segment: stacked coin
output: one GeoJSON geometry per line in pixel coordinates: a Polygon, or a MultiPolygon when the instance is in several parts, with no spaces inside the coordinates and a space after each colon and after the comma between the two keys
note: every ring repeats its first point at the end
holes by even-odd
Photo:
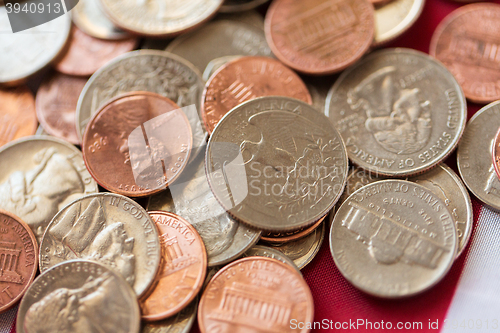
{"type": "Polygon", "coordinates": [[[3,312],[21,299],[16,332],[140,332],[189,331],[197,314],[200,331],[292,332],[291,321],[310,322],[315,318],[312,294],[300,271],[313,260],[327,237],[335,264],[345,279],[367,294],[385,298],[402,298],[426,291],[440,281],[466,246],[472,231],[472,204],[466,188],[491,207],[500,209],[500,142],[499,101],[477,112],[466,129],[467,109],[465,97],[478,102],[497,100],[496,71],[490,71],[477,82],[470,82],[470,70],[496,68],[497,48],[488,32],[496,17],[497,5],[468,5],[444,21],[434,37],[430,53],[444,63],[418,51],[401,48],[367,52],[403,34],[423,11],[423,0],[316,0],[310,1],[274,0],[263,17],[251,9],[264,5],[265,0],[146,1],[82,0],[72,11],[73,26],[66,15],[36,28],[19,39],[0,33],[0,44],[7,52],[0,54],[0,84],[17,87],[0,90],[0,243],[9,256],[1,257],[3,283],[14,282],[11,300],[0,307],[3,312]],[[482,38],[489,41],[483,53],[454,52],[482,38]],[[442,162],[458,147],[459,176],[442,162]],[[469,16],[482,23],[459,36],[456,31],[469,16]],[[34,76],[50,63],[54,69],[41,76],[39,88],[34,76]],[[46,136],[34,135],[38,119],[46,136]],[[336,81],[328,75],[342,72],[336,81]],[[24,82],[36,93],[36,100],[24,82]],[[35,279],[37,266],[42,274],[35,279]]]}

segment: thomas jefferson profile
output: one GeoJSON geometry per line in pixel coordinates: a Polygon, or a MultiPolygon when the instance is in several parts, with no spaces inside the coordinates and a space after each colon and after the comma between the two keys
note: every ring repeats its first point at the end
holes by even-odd
{"type": "Polygon", "coordinates": [[[0,184],[0,208],[11,212],[18,216],[30,226],[39,241],[41,238],[46,227],[53,217],[59,210],[59,205],[69,196],[74,193],[82,193],[84,190],[84,186],[76,169],[70,161],[65,155],[58,153],[57,149],[51,147],[39,151],[33,158],[36,166],[27,171],[17,171],[13,172],[8,176],[7,180],[0,184]]]}
{"type": "Polygon", "coordinates": [[[105,274],[98,278],[89,277],[85,283],[78,289],[58,288],[32,305],[27,311],[23,325],[25,333],[101,333],[130,332],[127,304],[118,285],[109,274],[105,274]]]}

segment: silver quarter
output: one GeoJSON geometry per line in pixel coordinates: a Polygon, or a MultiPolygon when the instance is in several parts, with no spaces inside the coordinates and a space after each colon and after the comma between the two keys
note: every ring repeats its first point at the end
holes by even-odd
{"type": "Polygon", "coordinates": [[[440,281],[450,269],[457,253],[458,239],[453,217],[442,200],[427,188],[412,182],[400,180],[383,180],[366,185],[351,195],[341,206],[334,218],[330,235],[330,247],[335,264],[346,279],[356,287],[369,294],[380,297],[389,298],[407,297],[427,290],[440,281]]]}
{"type": "Polygon", "coordinates": [[[135,293],[122,277],[100,264],[93,262],[81,260],[73,260],[55,266],[41,274],[28,289],[20,304],[17,318],[16,333],[48,332],[69,333],[87,333],[91,332],[108,333],[138,333],[140,328],[140,313],[135,293]]]}
{"type": "Polygon", "coordinates": [[[84,259],[99,262],[123,277],[132,287],[139,297],[146,292],[153,281],[159,268],[161,249],[157,228],[151,218],[141,206],[131,199],[120,195],[108,193],[100,193],[86,196],[76,200],[65,207],[56,215],[48,226],[40,245],[40,271],[43,272],[62,262],[73,259],[84,259]]]}
{"type": "Polygon", "coordinates": [[[65,141],[53,137],[36,135],[14,141],[0,148],[0,208],[8,211],[18,216],[29,225],[39,242],[41,241],[44,231],[54,216],[65,206],[72,201],[85,195],[98,192],[98,186],[85,167],[81,151],[65,141]]]}
{"type": "Polygon", "coordinates": [[[330,90],[326,103],[330,119],[341,134],[345,142],[350,160],[355,164],[363,168],[382,175],[397,177],[409,176],[424,172],[439,164],[454,150],[465,128],[467,113],[466,101],[461,88],[451,73],[440,63],[423,53],[408,49],[386,49],[372,54],[344,72],[330,90]]]}
{"type": "Polygon", "coordinates": [[[272,247],[260,245],[255,245],[247,250],[242,257],[261,256],[275,259],[289,265],[294,268],[301,274],[300,269],[296,265],[292,259],[291,259],[281,251],[272,248],[272,247]]]}

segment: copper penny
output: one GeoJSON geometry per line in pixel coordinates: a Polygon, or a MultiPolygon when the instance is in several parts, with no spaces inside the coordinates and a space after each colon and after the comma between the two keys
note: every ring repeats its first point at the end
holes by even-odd
{"type": "Polygon", "coordinates": [[[374,13],[373,5],[367,0],[314,0],[308,1],[286,0],[276,0],[271,4],[265,19],[265,30],[266,38],[271,49],[278,59],[290,67],[304,73],[314,75],[326,75],[341,71],[361,58],[368,50],[373,41],[375,28],[374,13]]]}
{"type": "Polygon", "coordinates": [[[5,311],[11,307],[19,301],[32,282],[36,274],[38,265],[37,242],[35,237],[29,226],[16,216],[3,210],[0,210],[0,290],[2,291],[0,295],[0,313],[5,311]]]}
{"type": "Polygon", "coordinates": [[[495,170],[498,178],[500,179],[500,128],[499,128],[494,139],[492,150],[493,164],[495,170]]]}
{"type": "Polygon", "coordinates": [[[270,96],[284,96],[299,99],[312,105],[312,98],[305,84],[298,75],[278,61],[267,57],[248,56],[239,58],[229,62],[217,70],[206,83],[202,99],[202,115],[205,127],[210,134],[221,118],[233,108],[242,103],[257,97],[270,96]]]}
{"type": "Polygon", "coordinates": [[[159,272],[155,282],[149,292],[146,298],[139,300],[142,312],[142,319],[149,321],[161,320],[179,312],[187,306],[196,297],[204,283],[207,267],[207,254],[201,237],[190,223],[173,213],[161,211],[150,211],[149,214],[155,223],[159,231],[162,254],[159,272]]]}
{"type": "Polygon", "coordinates": [[[38,122],[37,121],[35,109],[35,101],[33,95],[27,87],[22,86],[14,89],[0,89],[0,146],[14,140],[25,136],[34,135],[36,131],[38,122]]]}
{"type": "Polygon", "coordinates": [[[47,133],[65,140],[73,144],[80,144],[76,130],[76,108],[79,96],[88,79],[57,73],[55,73],[44,81],[38,90],[36,97],[36,111],[38,119],[47,133]]]}
{"type": "Polygon", "coordinates": [[[294,268],[275,259],[264,257],[248,257],[238,260],[224,267],[213,277],[203,293],[198,310],[198,320],[201,332],[281,332],[309,332],[310,328],[292,329],[291,321],[296,319],[298,323],[307,323],[313,321],[314,308],[312,294],[307,284],[300,274],[294,268]]]}
{"type": "Polygon", "coordinates": [[[309,227],[303,228],[297,230],[285,232],[264,232],[261,237],[261,240],[270,243],[284,243],[298,240],[307,236],[316,230],[315,229],[319,227],[328,214],[325,215],[315,223],[309,227]]]}
{"type": "Polygon", "coordinates": [[[85,131],[82,144],[82,150],[85,163],[92,177],[102,186],[112,192],[133,197],[139,197],[151,195],[160,191],[177,178],[187,164],[192,146],[192,132],[188,119],[182,110],[171,100],[155,93],[145,92],[131,92],[119,96],[111,100],[97,111],[90,121],[85,131]]]}
{"type": "Polygon", "coordinates": [[[435,31],[430,46],[430,54],[442,62],[452,73],[460,84],[466,97],[473,102],[486,103],[500,99],[500,4],[472,4],[461,7],[450,14],[443,20],[435,31]]]}
{"type": "Polygon", "coordinates": [[[69,46],[58,62],[54,66],[56,70],[64,74],[80,76],[90,76],[98,69],[111,60],[124,53],[131,51],[138,45],[138,38],[130,38],[122,40],[105,40],[99,39],[89,36],[73,25],[70,35],[69,42],[69,46]]]}

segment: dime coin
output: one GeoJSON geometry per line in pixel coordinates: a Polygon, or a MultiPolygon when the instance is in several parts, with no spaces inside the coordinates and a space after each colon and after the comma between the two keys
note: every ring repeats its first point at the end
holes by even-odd
{"type": "Polygon", "coordinates": [[[250,10],[242,12],[226,13],[222,13],[220,10],[214,20],[229,20],[246,23],[258,28],[263,31],[264,29],[264,17],[258,12],[254,10],[250,10]]]}
{"type": "Polygon", "coordinates": [[[47,226],[56,213],[72,201],[87,194],[98,192],[97,185],[88,172],[84,164],[81,152],[74,146],[60,139],[47,136],[32,136],[14,141],[0,148],[0,208],[10,212],[18,216],[29,225],[39,242],[47,226]]]}
{"type": "Polygon", "coordinates": [[[53,219],[47,228],[40,246],[40,271],[43,272],[64,261],[75,259],[84,259],[99,262],[123,277],[132,287],[138,296],[143,295],[152,283],[158,270],[160,259],[161,247],[157,229],[152,219],[142,207],[129,198],[120,195],[109,193],[100,193],[86,196],[74,201],[61,210],[53,219]]]}
{"type": "Polygon", "coordinates": [[[471,101],[479,103],[488,103],[500,99],[500,50],[499,46],[500,36],[500,5],[483,3],[468,5],[455,10],[444,19],[435,31],[430,45],[430,54],[442,62],[454,75],[463,88],[465,96],[471,101]]]}
{"type": "Polygon", "coordinates": [[[35,106],[35,101],[33,95],[29,89],[23,86],[11,89],[0,89],[0,146],[19,138],[35,134],[38,122],[36,117],[35,106]]]}
{"type": "Polygon", "coordinates": [[[457,254],[457,234],[453,219],[444,202],[430,190],[416,183],[400,180],[386,180],[372,183],[356,191],[342,204],[334,218],[330,236],[330,246],[333,258],[339,270],[347,280],[362,291],[375,296],[387,298],[405,297],[425,291],[440,281],[449,270],[457,254]]]}
{"type": "Polygon", "coordinates": [[[177,0],[136,2],[132,0],[123,1],[111,0],[101,0],[101,4],[104,10],[112,22],[124,30],[143,36],[156,37],[171,37],[195,28],[199,26],[214,16],[222,4],[223,0],[199,0],[181,1],[177,0]]]}
{"type": "Polygon", "coordinates": [[[12,33],[11,27],[7,15],[7,10],[5,6],[0,6],[0,84],[15,85],[41,70],[56,58],[65,45],[68,38],[71,25],[71,21],[69,15],[63,15],[48,22],[18,33],[12,33]]]}
{"type": "Polygon", "coordinates": [[[6,311],[19,301],[26,291],[36,275],[38,266],[38,248],[37,241],[29,226],[16,216],[6,211],[0,210],[0,228],[1,232],[0,241],[0,265],[2,268],[2,273],[0,277],[0,287],[2,291],[2,295],[0,298],[0,313],[6,311]]]}
{"type": "Polygon", "coordinates": [[[325,234],[325,228],[324,224],[319,225],[312,233],[305,237],[289,242],[278,244],[265,244],[272,248],[279,251],[291,259],[298,268],[302,269],[311,262],[319,251],[323,242],[325,234]]]}
{"type": "Polygon", "coordinates": [[[88,79],[58,73],[54,73],[42,83],[38,90],[36,98],[36,111],[38,119],[48,133],[74,144],[80,144],[76,130],[76,105],[80,94],[88,79]]]}
{"type": "Polygon", "coordinates": [[[165,51],[173,53],[182,57],[189,61],[203,73],[206,68],[213,59],[219,58],[224,56],[239,55],[266,56],[272,56],[272,53],[266,41],[264,31],[246,23],[227,20],[222,20],[208,23],[203,28],[187,34],[178,37],[169,44],[165,51]]]}
{"type": "Polygon", "coordinates": [[[114,41],[98,39],[87,35],[75,26],[73,26],[70,36],[68,49],[54,66],[56,70],[64,74],[80,76],[90,76],[97,70],[110,61],[118,56],[134,49],[138,43],[138,39],[132,38],[114,41]]]}
{"type": "Polygon", "coordinates": [[[191,303],[201,289],[204,282],[207,268],[207,255],[201,237],[190,223],[175,214],[161,211],[150,211],[149,213],[159,230],[162,255],[158,275],[155,282],[145,298],[140,301],[142,320],[153,321],[160,320],[174,315],[191,303]]]}
{"type": "Polygon", "coordinates": [[[208,265],[212,267],[225,264],[241,256],[241,254],[257,242],[261,233],[260,231],[240,223],[227,214],[214,197],[208,184],[205,169],[204,156],[200,156],[190,163],[176,182],[167,188],[167,190],[151,197],[148,206],[148,210],[160,210],[172,212],[182,217],[192,224],[203,240],[208,256],[208,265]]]}
{"type": "Polygon", "coordinates": [[[314,75],[325,75],[341,71],[359,60],[368,50],[373,41],[374,31],[374,12],[373,5],[367,0],[314,0],[310,1],[276,0],[271,4],[265,19],[265,30],[266,38],[274,54],[286,65],[302,73],[314,75]]]}
{"type": "Polygon", "coordinates": [[[445,67],[424,53],[408,49],[386,49],[372,54],[343,73],[331,89],[326,104],[330,119],[341,134],[346,144],[349,157],[354,164],[378,174],[396,177],[409,176],[424,172],[437,165],[454,150],[465,128],[467,112],[465,98],[458,83],[445,67]]]}
{"type": "Polygon", "coordinates": [[[127,53],[113,60],[99,70],[89,79],[80,96],[77,107],[77,132],[81,140],[84,130],[92,115],[112,98],[124,93],[136,91],[147,91],[159,94],[172,100],[181,108],[195,104],[193,108],[184,108],[184,111],[193,111],[187,114],[193,135],[193,143],[194,151],[190,155],[195,156],[202,150],[198,148],[205,145],[206,137],[201,121],[200,107],[201,97],[204,85],[201,75],[191,64],[177,56],[165,52],[152,50],[140,50],[127,53]]]}
{"type": "Polygon", "coordinates": [[[423,10],[425,4],[425,0],[393,0],[375,8],[375,34],[373,44],[373,46],[379,46],[388,43],[401,35],[411,27],[420,16],[423,10]]]}
{"type": "Polygon", "coordinates": [[[284,97],[261,97],[241,104],[223,117],[210,137],[206,154],[206,170],[209,184],[214,195],[228,213],[242,222],[259,229],[271,231],[284,231],[293,230],[309,226],[328,213],[338,199],[344,188],[347,174],[348,161],[344,144],[339,134],[325,116],[306,103],[292,98],[284,97]]]}
{"type": "MultiPolygon", "coordinates": [[[[248,332],[293,332],[289,321],[294,318],[299,322],[305,323],[313,321],[314,306],[311,292],[307,284],[301,276],[294,268],[275,259],[262,257],[247,257],[236,261],[222,268],[212,279],[208,285],[201,299],[198,310],[198,322],[202,333],[217,331],[224,332],[232,331],[235,327],[244,326],[248,332]]],[[[298,331],[304,333],[309,332],[309,329],[305,328],[298,331]]]]}
{"type": "MultiPolygon", "coordinates": [[[[472,231],[473,223],[473,217],[472,204],[467,189],[458,175],[450,168],[446,165],[442,163],[437,167],[425,173],[412,177],[406,179],[417,183],[429,189],[445,203],[452,216],[456,226],[459,241],[457,257],[462,253],[468,242],[472,231]]],[[[378,177],[368,171],[359,168],[352,168],[349,174],[347,182],[346,189],[340,199],[338,205],[343,203],[349,195],[366,185],[373,182],[384,179],[384,176],[378,177]]]]}
{"type": "Polygon", "coordinates": [[[267,2],[269,0],[225,0],[219,11],[223,13],[231,13],[250,10],[255,8],[267,2]]]}
{"type": "Polygon", "coordinates": [[[294,241],[304,237],[312,233],[316,229],[318,228],[320,224],[321,224],[328,214],[325,215],[315,223],[309,227],[291,231],[285,232],[266,232],[262,233],[261,240],[270,243],[284,243],[294,241]]]}
{"type": "Polygon", "coordinates": [[[152,322],[144,322],[142,326],[141,333],[189,333],[194,322],[195,321],[198,304],[198,299],[195,299],[185,308],[175,315],[160,321],[152,322]]]}
{"type": "Polygon", "coordinates": [[[151,92],[133,92],[120,95],[106,104],[94,115],[86,129],[82,145],[82,150],[85,163],[92,177],[102,186],[112,192],[134,197],[148,196],[162,190],[178,177],[187,164],[192,146],[192,134],[189,122],[185,114],[174,102],[167,98],[151,92]]]}
{"type": "Polygon", "coordinates": [[[102,39],[111,40],[123,39],[130,38],[130,34],[120,29],[113,24],[102,11],[100,7],[99,0],[80,0],[71,12],[73,21],[80,30],[93,37],[102,39]]]}
{"type": "Polygon", "coordinates": [[[267,96],[286,96],[298,99],[310,104],[312,103],[311,97],[304,83],[298,75],[280,62],[276,60],[266,57],[247,56],[238,58],[224,65],[216,71],[206,83],[202,98],[202,115],[204,124],[207,132],[212,133],[215,126],[225,114],[238,105],[244,102],[258,97],[267,96]]]}
{"type": "Polygon", "coordinates": [[[72,260],[55,266],[41,274],[33,283],[27,291],[21,302],[18,313],[16,329],[18,333],[44,332],[77,333],[99,332],[106,333],[138,333],[140,328],[140,313],[135,293],[122,277],[98,263],[82,260],[72,260]]]}
{"type": "Polygon", "coordinates": [[[494,142],[495,134],[498,130],[500,126],[500,100],[485,106],[480,110],[470,119],[458,149],[457,156],[457,163],[459,172],[465,184],[472,193],[480,200],[487,205],[496,210],[500,210],[500,181],[496,174],[491,156],[494,149],[494,142]]]}
{"type": "Polygon", "coordinates": [[[256,256],[261,257],[266,257],[275,259],[294,268],[298,272],[301,274],[299,269],[291,259],[281,252],[270,247],[266,246],[259,245],[255,245],[249,249],[244,253],[242,257],[252,257],[256,256]]]}

